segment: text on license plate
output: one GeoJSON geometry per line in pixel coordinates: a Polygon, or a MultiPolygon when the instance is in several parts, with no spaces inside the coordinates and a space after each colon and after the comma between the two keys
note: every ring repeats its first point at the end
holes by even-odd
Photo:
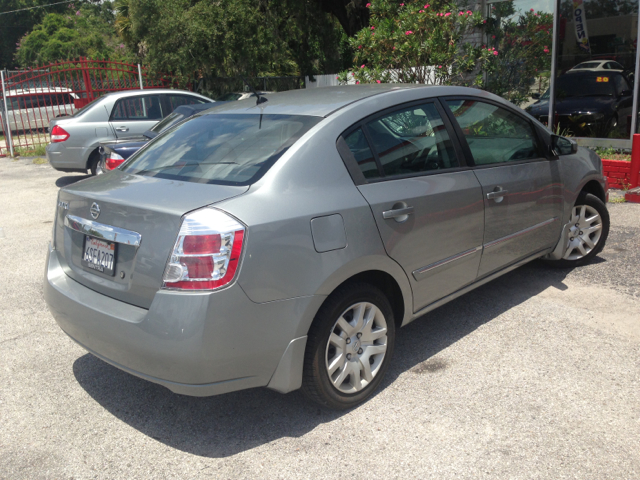
{"type": "Polygon", "coordinates": [[[98,271],[108,274],[113,275],[114,271],[115,253],[115,243],[113,243],[86,236],[82,261],[83,265],[98,271]]]}

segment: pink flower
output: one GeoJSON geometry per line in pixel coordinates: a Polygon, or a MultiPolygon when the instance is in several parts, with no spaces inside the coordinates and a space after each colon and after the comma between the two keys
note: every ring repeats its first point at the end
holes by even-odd
{"type": "Polygon", "coordinates": [[[547,49],[549,47],[545,45],[544,48],[545,49],[547,49]]]}
{"type": "Polygon", "coordinates": [[[76,11],[76,16],[80,16],[81,14],[80,10],[76,11]]]}
{"type": "Polygon", "coordinates": [[[493,50],[493,55],[496,56],[499,54],[497,50],[495,50],[494,52],[493,50]]]}
{"type": "Polygon", "coordinates": [[[391,48],[394,50],[396,50],[396,47],[391,48]]]}
{"type": "Polygon", "coordinates": [[[365,66],[364,64],[362,65],[361,65],[360,69],[361,67],[361,69],[366,67],[365,66]]]}
{"type": "Polygon", "coordinates": [[[406,31],[405,34],[405,35],[409,35],[413,34],[413,32],[409,30],[410,31],[406,31]]]}
{"type": "Polygon", "coordinates": [[[402,3],[401,2],[400,6],[404,6],[406,4],[402,3]]]}
{"type": "Polygon", "coordinates": [[[495,39],[497,37],[494,35],[492,35],[492,39],[495,39]]]}
{"type": "Polygon", "coordinates": [[[529,10],[532,12],[536,11],[532,8],[529,10]]]}
{"type": "Polygon", "coordinates": [[[339,79],[338,75],[337,77],[336,75],[336,79],[339,79]]]}
{"type": "Polygon", "coordinates": [[[357,81],[356,80],[356,84],[359,84],[361,82],[357,81]]]}
{"type": "Polygon", "coordinates": [[[486,24],[486,20],[483,20],[483,24],[486,24]]]}
{"type": "Polygon", "coordinates": [[[441,69],[442,67],[442,65],[439,65],[438,68],[441,69]]]}
{"type": "Polygon", "coordinates": [[[443,16],[447,17],[451,15],[451,14],[452,13],[448,12],[443,16]]]}
{"type": "Polygon", "coordinates": [[[357,49],[362,49],[362,45],[361,45],[357,47],[359,48],[357,49]]]}
{"type": "Polygon", "coordinates": [[[370,8],[371,7],[371,3],[367,3],[366,6],[366,8],[370,8]]]}
{"type": "Polygon", "coordinates": [[[376,81],[379,85],[381,82],[380,80],[376,80],[376,81]]]}
{"type": "Polygon", "coordinates": [[[460,11],[459,13],[459,17],[460,16],[464,15],[464,12],[460,11]]]}
{"type": "Polygon", "coordinates": [[[355,73],[352,72],[352,76],[355,76],[355,73]]]}
{"type": "Polygon", "coordinates": [[[424,7],[425,9],[430,7],[430,4],[426,4],[424,7]]]}
{"type": "Polygon", "coordinates": [[[419,13],[424,13],[424,10],[419,10],[418,14],[419,13]]]}
{"type": "Polygon", "coordinates": [[[544,53],[549,53],[549,49],[544,49],[544,53]]]}
{"type": "Polygon", "coordinates": [[[371,26],[370,28],[371,30],[375,30],[375,26],[371,26]]]}
{"type": "Polygon", "coordinates": [[[466,12],[468,15],[472,15],[473,12],[469,10],[466,12]]]}

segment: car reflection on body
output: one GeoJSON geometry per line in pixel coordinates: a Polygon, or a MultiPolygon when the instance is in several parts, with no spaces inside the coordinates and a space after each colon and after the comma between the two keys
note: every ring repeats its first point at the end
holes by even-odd
{"type": "Polygon", "coordinates": [[[588,262],[602,250],[610,227],[601,160],[595,153],[549,131],[537,121],[500,97],[470,88],[392,84],[332,87],[276,93],[263,102],[254,98],[229,103],[197,115],[158,136],[116,170],[60,189],[43,288],[46,301],[60,327],[86,350],[121,369],[182,394],[203,396],[262,386],[284,393],[301,388],[311,400],[335,409],[351,408],[370,397],[382,381],[393,354],[396,329],[477,287],[534,259],[544,258],[552,265],[571,268],[588,262]]]}
{"type": "MultiPolygon", "coordinates": [[[[627,117],[631,114],[633,101],[631,85],[627,78],[619,72],[589,72],[568,73],[557,78],[556,85],[556,119],[554,123],[561,133],[576,136],[590,136],[605,137],[619,127],[625,136],[627,129],[627,117]]],[[[537,102],[527,108],[527,112],[543,123],[548,123],[548,107],[549,91],[547,90],[537,102]]]]}

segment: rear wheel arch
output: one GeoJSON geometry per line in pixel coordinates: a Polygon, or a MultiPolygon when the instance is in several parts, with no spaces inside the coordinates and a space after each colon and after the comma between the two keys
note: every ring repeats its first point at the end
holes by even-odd
{"type": "MultiPolygon", "coordinates": [[[[393,311],[396,327],[400,328],[402,326],[406,311],[406,299],[398,282],[390,273],[380,270],[366,270],[353,275],[339,284],[333,289],[332,293],[344,287],[352,284],[365,283],[377,288],[387,297],[393,311]]],[[[331,297],[331,293],[325,300],[325,302],[331,297]]]]}
{"type": "Polygon", "coordinates": [[[90,152],[87,159],[86,164],[86,170],[90,172],[95,176],[95,170],[99,161],[100,161],[100,156],[98,147],[94,147],[90,152]]]}

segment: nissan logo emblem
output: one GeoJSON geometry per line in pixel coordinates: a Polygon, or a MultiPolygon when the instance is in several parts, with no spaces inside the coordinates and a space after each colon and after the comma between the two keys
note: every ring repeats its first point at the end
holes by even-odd
{"type": "Polygon", "coordinates": [[[100,213],[100,208],[98,204],[94,202],[91,206],[90,209],[90,213],[92,217],[92,218],[96,219],[99,217],[100,213]]]}

